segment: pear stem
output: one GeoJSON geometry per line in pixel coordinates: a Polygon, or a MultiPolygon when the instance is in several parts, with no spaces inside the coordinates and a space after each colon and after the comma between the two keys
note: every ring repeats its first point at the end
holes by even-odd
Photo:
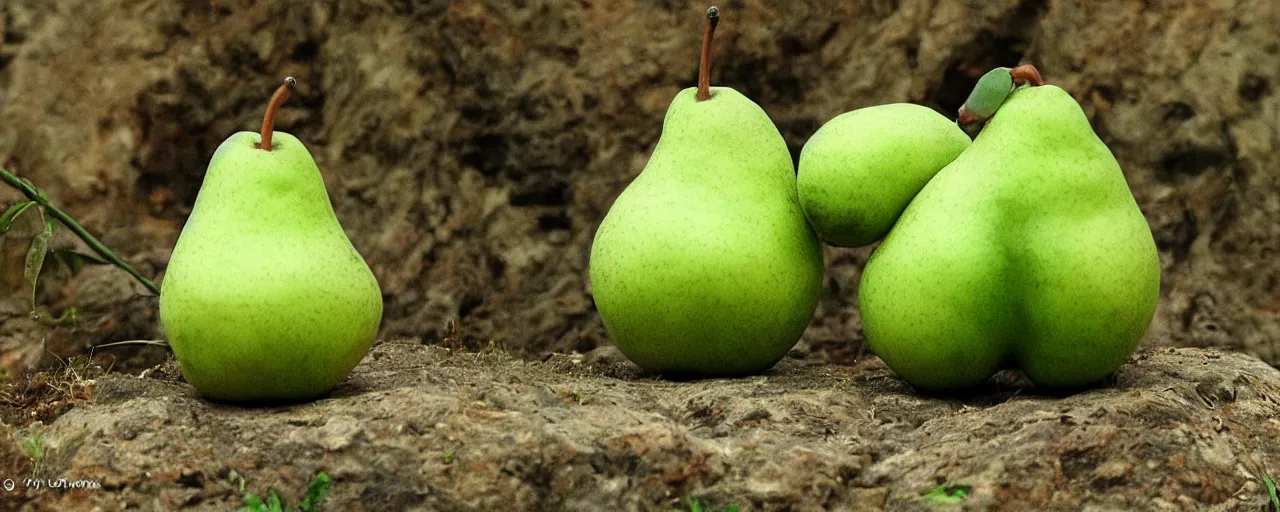
{"type": "Polygon", "coordinates": [[[89,246],[95,253],[131,275],[149,291],[156,295],[160,294],[159,288],[151,281],[144,277],[98,240],[69,215],[49,202],[48,198],[28,183],[0,167],[0,180],[19,190],[32,201],[43,207],[45,211],[68,228],[89,246]]]}
{"type": "Polygon", "coordinates": [[[704,34],[702,44],[698,79],[697,102],[705,101],[710,98],[710,79],[711,57],[711,48],[715,30],[718,25],[719,19],[719,11],[717,7],[713,6],[707,10],[706,21],[704,27],[704,34]]]}
{"type": "Polygon", "coordinates": [[[291,90],[296,86],[296,80],[292,77],[287,77],[282,85],[277,88],[271,98],[263,120],[259,149],[270,152],[272,149],[272,138],[274,127],[275,117],[277,112],[290,96],[291,90]]]}
{"type": "Polygon", "coordinates": [[[1010,69],[1010,75],[1015,85],[1029,84],[1032,86],[1040,86],[1045,84],[1044,80],[1036,67],[1031,64],[1024,64],[1010,69]]]}

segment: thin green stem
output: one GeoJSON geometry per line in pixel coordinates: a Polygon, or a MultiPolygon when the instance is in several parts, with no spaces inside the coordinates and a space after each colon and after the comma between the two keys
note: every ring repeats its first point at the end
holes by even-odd
{"type": "Polygon", "coordinates": [[[27,197],[41,206],[50,214],[73,232],[100,256],[130,274],[152,293],[156,295],[160,294],[159,288],[151,281],[143,276],[109,249],[65,212],[50,203],[46,197],[41,194],[33,187],[1,167],[0,168],[0,179],[22,192],[27,197]]]}

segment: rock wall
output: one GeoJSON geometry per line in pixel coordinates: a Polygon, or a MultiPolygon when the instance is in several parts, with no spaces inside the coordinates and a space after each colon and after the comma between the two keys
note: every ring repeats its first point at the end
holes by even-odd
{"type": "MultiPolygon", "coordinates": [[[[333,0],[311,2],[107,0],[8,0],[0,6],[0,159],[43,189],[147,274],[161,275],[214,147],[236,130],[256,130],[270,92],[286,74],[298,77],[299,87],[277,125],[304,140],[323,171],[338,217],[379,278],[387,298],[383,334],[439,342],[454,319],[462,341],[474,347],[493,341],[527,352],[588,350],[607,339],[592,305],[586,269],[592,233],[614,197],[639,173],[659,135],[665,107],[677,91],[695,82],[703,2],[596,0],[457,1],[333,0]]],[[[942,0],[796,1],[734,0],[723,3],[712,81],[745,92],[772,116],[795,155],[821,123],[852,108],[891,102],[918,102],[952,115],[981,73],[994,66],[1033,62],[1049,80],[1074,94],[1122,166],[1158,241],[1164,273],[1160,306],[1148,342],[1241,349],[1280,364],[1279,224],[1272,220],[1280,209],[1280,15],[1273,0],[1172,1],[942,0]]],[[[45,354],[34,340],[45,340],[56,353],[77,352],[87,343],[156,336],[155,303],[115,270],[94,268],[73,278],[50,273],[39,294],[48,319],[75,305],[78,320],[63,325],[28,319],[21,278],[22,225],[2,245],[0,343],[6,367],[31,363],[45,354]]],[[[849,362],[862,348],[855,288],[869,250],[832,250],[823,302],[799,350],[830,360],[849,362]]],[[[19,199],[5,189],[0,205],[19,199]]]]}

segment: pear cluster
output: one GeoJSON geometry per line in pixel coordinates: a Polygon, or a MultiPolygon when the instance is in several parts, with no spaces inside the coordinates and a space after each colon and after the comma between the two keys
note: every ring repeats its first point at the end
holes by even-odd
{"type": "MultiPolygon", "coordinates": [[[[732,88],[710,86],[710,48],[720,12],[712,7],[706,21],[698,86],[678,92],[668,108],[659,141],[643,171],[616,199],[594,236],[589,271],[594,301],[611,339],[628,358],[647,370],[667,375],[716,376],[758,374],[774,366],[802,337],[818,304],[824,277],[823,243],[846,248],[878,244],[863,271],[858,294],[866,342],[897,374],[922,391],[952,391],[979,385],[1000,369],[1017,368],[1045,388],[1072,388],[1094,384],[1116,370],[1138,345],[1154,313],[1159,293],[1160,268],[1153,237],[1114,157],[1093,131],[1079,106],[1064,90],[1045,84],[1032,66],[994,70],[980,80],[955,123],[924,106],[902,103],[866,107],[836,116],[805,143],[796,168],[784,138],[761,107],[732,88]],[[981,128],[973,141],[963,127],[981,128]]],[[[316,163],[298,138],[273,130],[274,116],[294,85],[291,78],[273,96],[260,133],[236,132],[214,152],[196,202],[174,250],[161,288],[160,319],[186,379],[206,398],[242,402],[316,399],[330,392],[367,353],[378,332],[384,303],[376,278],[339,225],[316,163]]]]}
{"type": "Polygon", "coordinates": [[[1078,104],[1060,88],[1044,84],[1034,67],[998,68],[982,78],[955,123],[926,107],[904,103],[867,107],[840,115],[822,126],[803,147],[796,170],[775,126],[760,107],[731,88],[705,86],[712,23],[703,44],[701,87],[680,92],[669,107],[658,144],[643,172],[623,191],[601,223],[591,249],[590,276],[594,298],[605,327],[619,349],[642,368],[664,374],[712,376],[752,374],[771,368],[798,342],[815,310],[823,276],[822,242],[845,248],[878,243],[863,273],[858,293],[866,342],[897,374],[922,391],[955,391],[980,384],[1001,369],[1016,368],[1047,389],[1093,385],[1115,371],[1137,347],[1153,315],[1159,293],[1160,269],[1153,237],[1115,159],[1093,131],[1078,104]],[[973,141],[963,127],[982,129],[973,141]]]}
{"type": "Polygon", "coordinates": [[[978,385],[1003,368],[1020,368],[1033,382],[1048,388],[1077,388],[1096,383],[1115,371],[1136,348],[1153,316],[1159,295],[1160,267],[1154,239],[1114,157],[1094,133],[1080,107],[1066,92],[1050,84],[1015,89],[989,120],[971,146],[935,175],[911,202],[865,266],[859,291],[863,327],[869,346],[897,373],[919,389],[944,391],[978,385]]]}

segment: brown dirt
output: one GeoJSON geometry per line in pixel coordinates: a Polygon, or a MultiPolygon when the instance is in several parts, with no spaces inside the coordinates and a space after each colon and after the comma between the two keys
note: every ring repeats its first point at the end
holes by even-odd
{"type": "Polygon", "coordinates": [[[93,403],[73,408],[49,424],[33,424],[10,434],[45,437],[45,474],[101,482],[102,489],[1,495],[19,510],[115,509],[125,506],[151,510],[230,510],[243,497],[231,471],[246,478],[245,490],[261,494],[273,485],[294,503],[313,474],[323,469],[335,480],[327,510],[653,510],[693,497],[716,506],[736,504],[751,510],[927,510],[936,505],[922,495],[940,486],[969,486],[972,490],[959,506],[970,510],[1262,510],[1265,498],[1258,474],[1280,471],[1280,371],[1248,356],[1212,350],[1159,348],[1140,352],[1104,387],[1065,397],[1044,396],[1008,378],[966,399],[923,397],[911,391],[874,357],[847,368],[788,359],[771,372],[755,378],[674,382],[646,378],[609,348],[580,356],[554,356],[543,362],[525,362],[499,352],[462,354],[409,341],[382,343],[329,398],[301,405],[248,409],[205,402],[166,364],[142,378],[115,373],[95,378],[93,403]]]}
{"type": "MultiPolygon", "coordinates": [[[[160,275],[215,145],[236,130],[256,129],[268,96],[284,75],[297,76],[301,86],[280,116],[279,127],[304,139],[324,171],[339,218],[374,269],[388,298],[383,336],[440,341],[447,321],[458,320],[461,340],[474,350],[494,341],[522,355],[590,350],[607,340],[591,300],[586,268],[591,235],[615,196],[643,168],[671,96],[695,80],[700,16],[707,2],[566,1],[562,0],[425,2],[329,0],[319,2],[96,0],[9,0],[0,9],[0,157],[44,189],[149,275],[160,275]]],[[[1151,343],[1239,349],[1280,364],[1280,225],[1273,221],[1280,210],[1280,14],[1272,0],[1066,2],[1038,0],[860,2],[749,0],[723,4],[713,81],[736,88],[760,103],[776,122],[794,153],[824,121],[852,108],[889,102],[916,101],[952,115],[982,71],[1028,61],[1077,97],[1122,166],[1159,242],[1165,279],[1151,343]]],[[[0,248],[0,294],[14,302],[0,308],[0,364],[16,370],[54,361],[39,344],[64,357],[97,342],[158,337],[153,299],[137,298],[138,287],[99,271],[83,277],[46,279],[41,305],[54,318],[73,305],[85,311],[75,328],[32,323],[22,318],[21,244],[12,236],[0,248]]],[[[832,250],[823,302],[799,350],[822,360],[850,363],[862,348],[855,296],[860,269],[870,250],[832,250]]],[[[128,368],[146,368],[158,360],[146,352],[128,368]]],[[[0,189],[0,204],[17,200],[15,193],[0,189]]]]}

